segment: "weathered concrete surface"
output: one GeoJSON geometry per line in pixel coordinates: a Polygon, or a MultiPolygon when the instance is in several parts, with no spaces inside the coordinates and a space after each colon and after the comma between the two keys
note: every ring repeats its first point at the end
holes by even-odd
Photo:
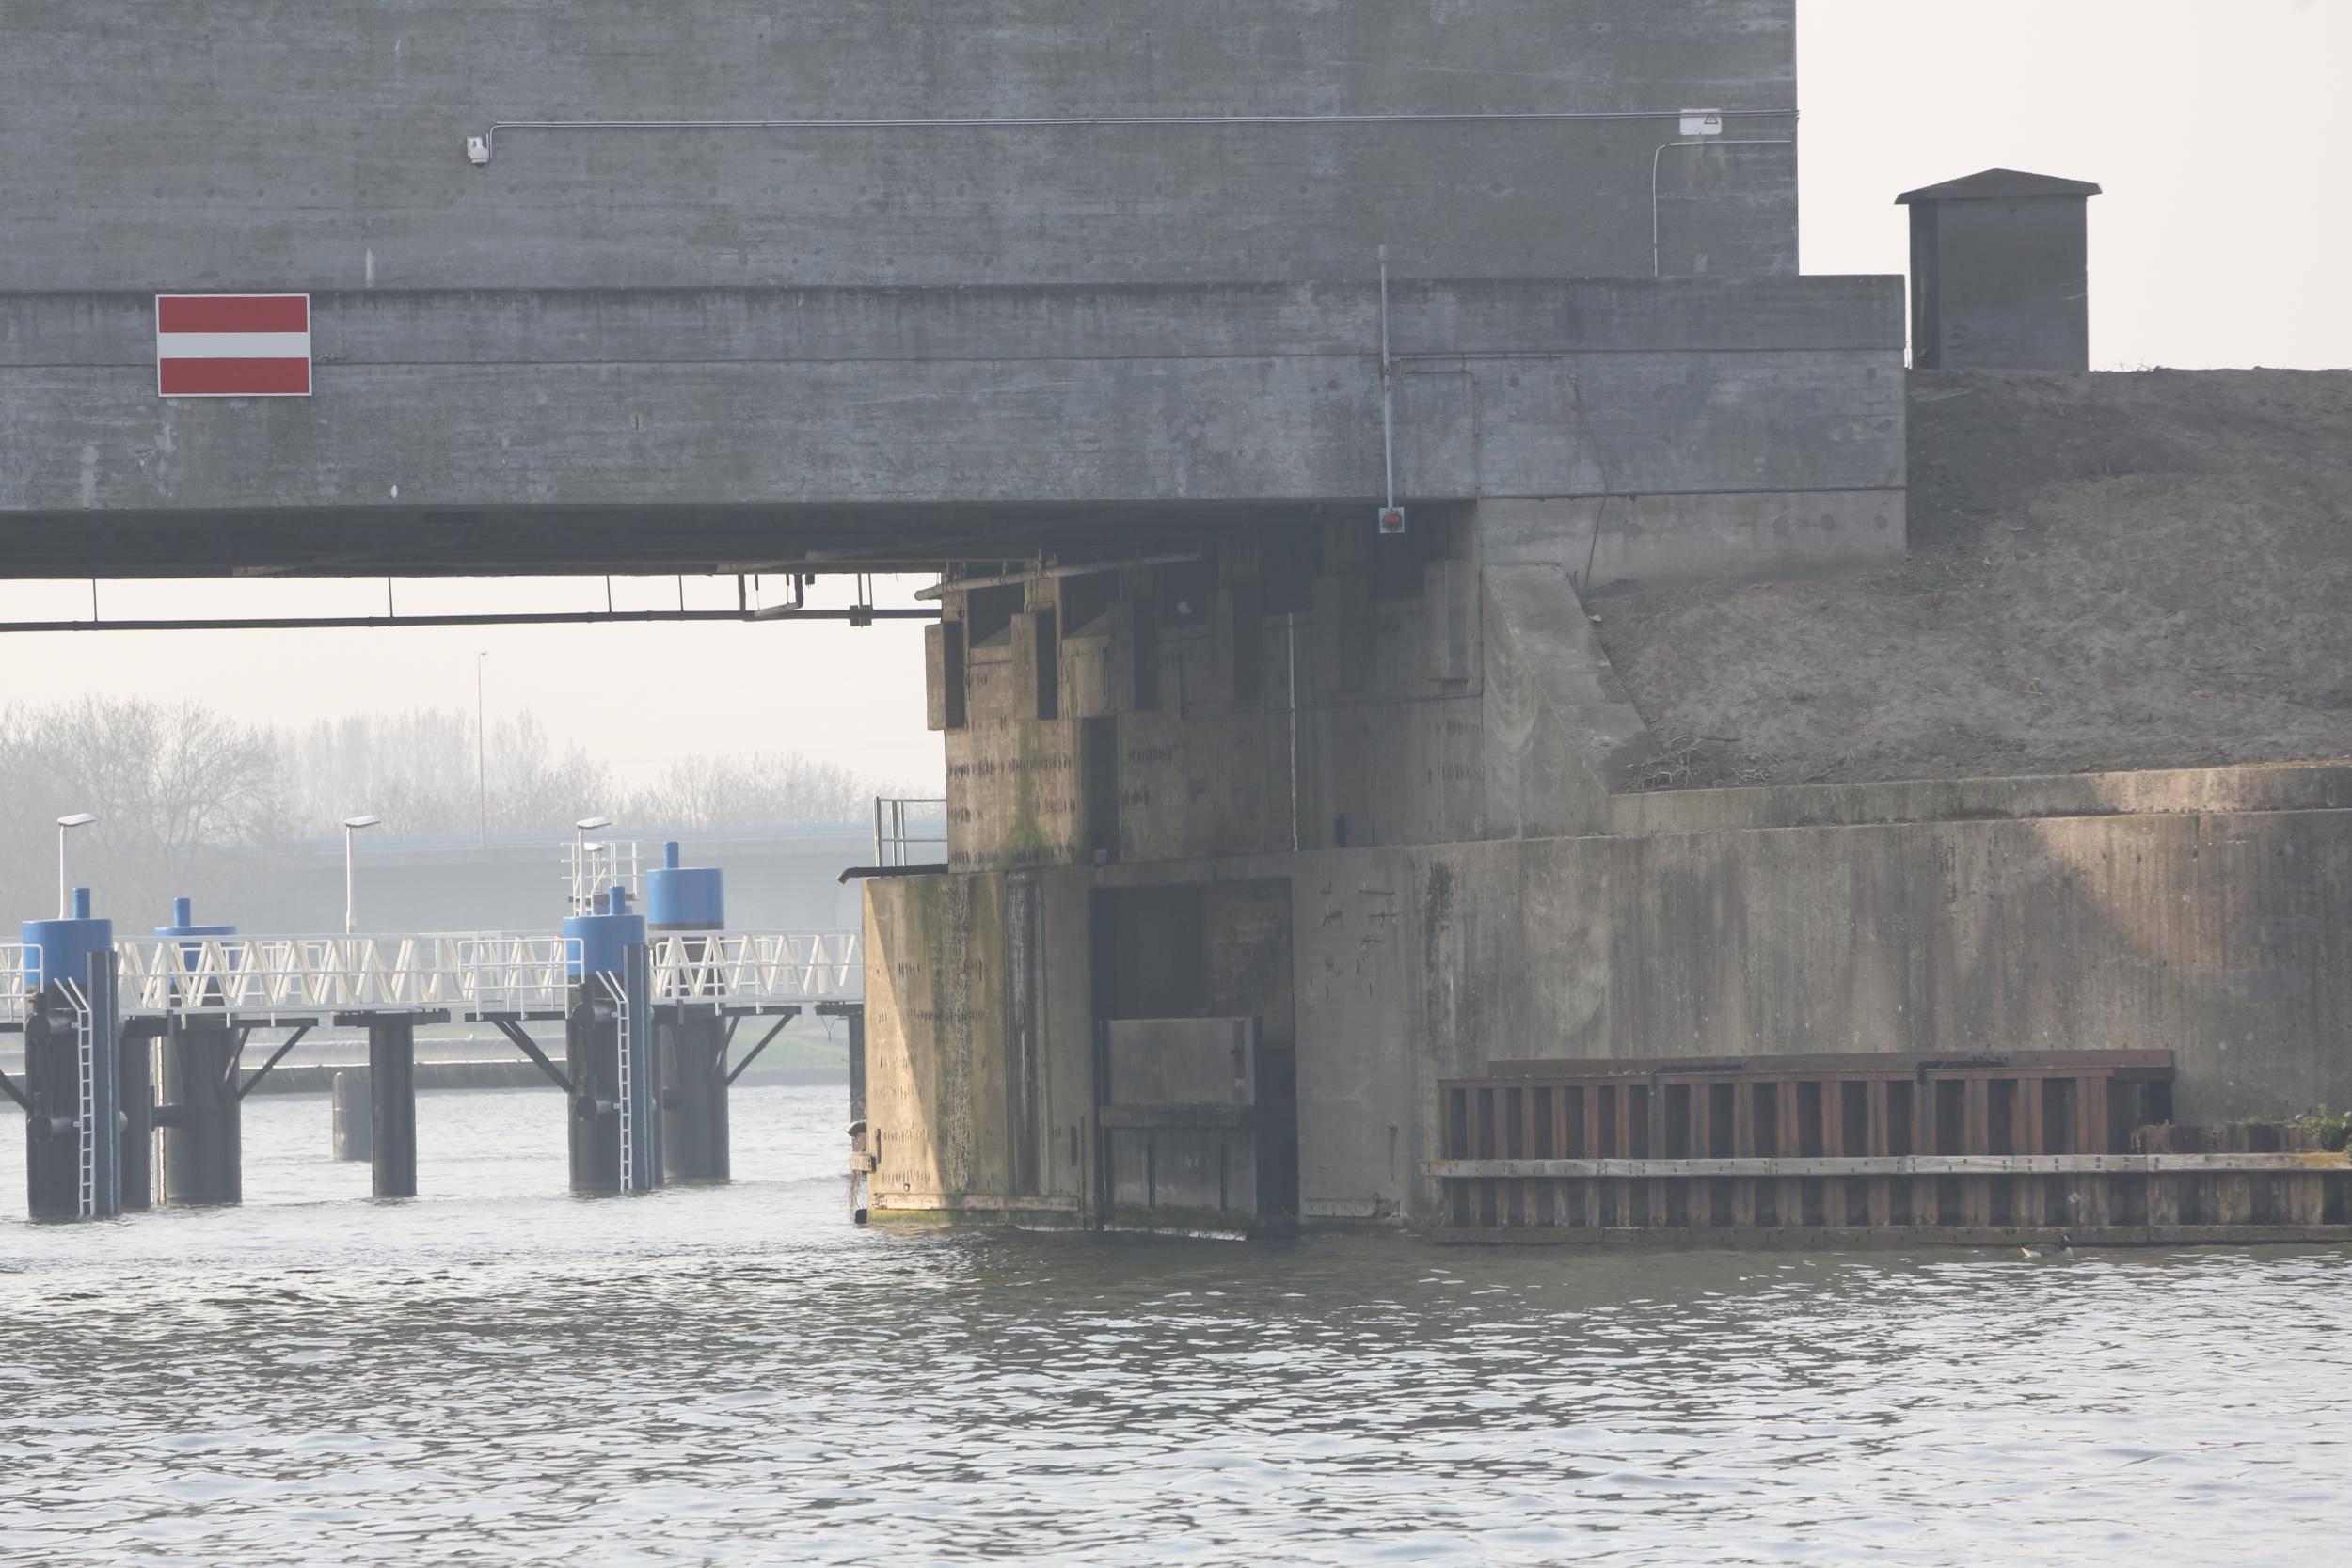
{"type": "Polygon", "coordinates": [[[1502,565],[1484,572],[1486,683],[1484,707],[1486,824],[1494,837],[1547,837],[1608,829],[1613,793],[1630,786],[1636,768],[1652,754],[1653,741],[1613,671],[1564,572],[1551,566],[1502,565]]]}
{"type": "MultiPolygon", "coordinates": [[[[1292,890],[1303,1202],[1311,1217],[1425,1216],[1432,1195],[1413,1173],[1437,1150],[1435,1079],[1475,1072],[1492,1059],[1805,1052],[2166,1048],[2179,1054],[2178,1117],[2200,1123],[2285,1113],[2352,1098],[2352,1062],[2340,1030],[2352,992],[2352,810],[2340,805],[2352,767],[2144,781],[2137,810],[2107,816],[2031,815],[2043,781],[2018,781],[2017,817],[1577,837],[1257,857],[1064,873],[1048,895],[1082,902],[1086,889],[1287,877],[1292,890]],[[2235,796],[2267,804],[2213,813],[2200,802],[2235,796]]],[[[1057,955],[1068,974],[1083,969],[1084,945],[1057,955]]],[[[918,1034],[898,1047],[919,1059],[936,1049],[918,1034]]],[[[1048,1049],[1081,1054],[1084,1035],[1071,1033],[1048,1049]]]]}
{"type": "Polygon", "coordinates": [[[976,1217],[1051,1224],[1072,1224],[1090,1201],[1095,1132],[1091,1034],[1086,1004],[1086,898],[1081,881],[1064,877],[894,879],[868,883],[866,914],[868,1148],[879,1159],[869,1185],[874,1211],[885,1217],[976,1217]]]}
{"type": "MultiPolygon", "coordinates": [[[[462,142],[498,119],[740,119],[1179,114],[1794,109],[1794,0],[1020,0],[979,7],[945,0],[802,0],[766,8],[701,0],[654,7],[598,0],[551,9],[532,0],[418,0],[331,11],[298,0],[146,0],[116,6],[18,0],[8,7],[0,88],[11,123],[39,133],[0,167],[0,290],[86,285],[124,289],[914,284],[1367,278],[1383,241],[1407,274],[1469,277],[1649,275],[1652,158],[1676,121],[1561,125],[886,132],[504,133],[488,168],[468,166],[462,142]]],[[[1661,184],[1670,272],[1795,272],[1797,242],[1794,148],[1671,153],[1661,184]]],[[[1786,118],[1734,122],[1734,135],[1792,136],[1786,118]]]]}
{"type": "Polygon", "coordinates": [[[1591,601],[1603,641],[1645,717],[1661,737],[1700,741],[1707,756],[1689,782],[1706,785],[2127,771],[2352,756],[2352,372],[2235,370],[2075,375],[2024,372],[1915,372],[1910,378],[1909,558],[1871,568],[1765,583],[1613,592],[1591,601]]]}
{"type": "MultiPolygon", "coordinates": [[[[1003,554],[1036,547],[1041,510],[1061,509],[1095,528],[1163,526],[1204,506],[1279,511],[1376,499],[1383,475],[1376,288],[1261,284],[1048,288],[347,291],[314,294],[315,396],[297,400],[163,400],[154,395],[152,299],[119,292],[0,294],[0,534],[12,544],[0,571],[48,576],[234,566],[341,570],[358,547],[379,571],[494,565],[500,553],[559,570],[599,570],[593,544],[567,568],[552,538],[588,516],[627,516],[645,565],[755,560],[797,546],[888,543],[907,521],[999,535],[1003,554]]],[[[1645,494],[1645,518],[1665,503],[1867,517],[1870,522],[1722,552],[1703,529],[1643,526],[1607,559],[1666,575],[1878,552],[1901,540],[1900,287],[1887,278],[1763,279],[1402,282],[1392,292],[1398,482],[1414,499],[1645,494]]],[[[1520,531],[1519,548],[1581,563],[1588,530],[1573,518],[1520,531]]]]}

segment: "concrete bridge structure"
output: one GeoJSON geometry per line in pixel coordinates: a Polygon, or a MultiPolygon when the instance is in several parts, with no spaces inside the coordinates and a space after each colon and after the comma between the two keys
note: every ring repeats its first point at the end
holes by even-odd
{"type": "Polygon", "coordinates": [[[1903,281],[1798,273],[1794,0],[1139,0],[544,7],[430,0],[330,16],[300,4],[21,5],[0,84],[41,147],[0,169],[0,571],[17,576],[940,570],[928,701],[948,761],[950,868],[869,883],[864,936],[874,1215],[1216,1227],[1428,1220],[1435,1209],[1438,1082],[1509,1057],[2171,1045],[2190,1115],[2238,1115],[2265,1097],[2352,1092],[2310,1045],[2351,971],[2337,927],[2294,927],[2286,981],[2230,990],[2161,966],[2242,910],[2309,903],[2352,866],[2335,768],[1652,795],[1638,787],[1658,747],[1591,631],[1585,600],[1603,588],[1821,571],[1900,557],[1906,537],[1903,281]],[[153,293],[307,291],[317,367],[309,399],[176,401],[155,392],[153,293]],[[1406,531],[1376,530],[1392,474],[1406,531]]]}

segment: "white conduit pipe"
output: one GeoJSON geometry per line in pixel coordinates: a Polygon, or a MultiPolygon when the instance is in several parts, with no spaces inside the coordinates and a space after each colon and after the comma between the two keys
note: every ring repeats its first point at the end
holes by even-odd
{"type": "MultiPolygon", "coordinates": [[[[478,166],[487,166],[495,152],[495,135],[501,130],[568,131],[898,131],[1062,129],[1140,127],[1199,128],[1268,126],[1599,123],[1677,119],[1692,110],[1610,111],[1526,111],[1522,112],[1162,115],[917,119],[914,118],[733,119],[502,119],[492,122],[482,136],[467,138],[468,157],[478,166]]],[[[1796,118],[1794,107],[1708,110],[1725,119],[1796,118]]]]}
{"type": "Polygon", "coordinates": [[[1655,150],[1650,186],[1653,214],[1653,277],[1661,276],[1660,170],[1664,150],[1684,147],[1792,147],[1797,145],[1793,138],[1724,140],[1711,137],[1703,137],[1662,144],[1655,150]]]}

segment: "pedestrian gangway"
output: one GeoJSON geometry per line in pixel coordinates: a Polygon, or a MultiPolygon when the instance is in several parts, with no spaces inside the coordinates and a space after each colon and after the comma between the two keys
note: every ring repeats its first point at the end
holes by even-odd
{"type": "MultiPolygon", "coordinates": [[[[143,938],[118,942],[121,1014],[126,1020],[197,1019],[263,1027],[399,1016],[488,1023],[562,1019],[582,963],[578,939],[528,933],[431,933],[397,935],[251,935],[143,938]]],[[[862,997],[860,932],[723,932],[655,933],[647,942],[651,1005],[749,1017],[862,997]]],[[[39,947],[0,943],[0,1029],[20,1029],[38,994],[39,947]]]]}

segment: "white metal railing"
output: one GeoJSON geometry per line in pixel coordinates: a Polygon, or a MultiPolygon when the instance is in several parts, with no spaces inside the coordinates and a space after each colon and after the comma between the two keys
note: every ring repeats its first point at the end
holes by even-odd
{"type": "MultiPolygon", "coordinates": [[[[122,1012],[151,1015],[316,1018],[330,1013],[446,1011],[458,1018],[563,1012],[581,955],[578,939],[533,934],[447,933],[443,934],[166,937],[120,942],[122,1012]]],[[[858,999],[863,993],[861,935],[856,930],[805,933],[654,933],[649,942],[653,1002],[706,1002],[737,1006],[858,999]]],[[[21,948],[0,950],[0,964],[14,962],[19,1013],[34,960],[21,948]]],[[[8,970],[0,967],[0,1008],[8,1006],[8,970]]]]}
{"type": "Polygon", "coordinates": [[[707,1001],[734,1006],[780,1002],[854,1000],[863,995],[862,935],[854,930],[813,933],[659,932],[651,938],[652,995],[657,1003],[707,1001]]]}
{"type": "Polygon", "coordinates": [[[460,939],[459,962],[466,975],[470,1011],[482,1015],[560,1012],[567,1006],[572,973],[581,958],[579,939],[520,934],[485,934],[460,939]]]}
{"type": "Polygon", "coordinates": [[[0,1025],[23,1026],[36,994],[32,977],[40,971],[40,947],[37,944],[0,942],[0,1025]]]}
{"type": "Polygon", "coordinates": [[[577,957],[578,943],[560,937],[460,933],[390,936],[225,936],[145,939],[119,943],[125,1012],[262,1017],[347,1012],[450,1011],[453,1014],[559,1010],[565,1005],[569,962],[577,957]]]}
{"type": "Polygon", "coordinates": [[[635,841],[590,841],[583,845],[576,841],[564,846],[564,877],[569,891],[570,911],[575,915],[596,912],[604,890],[616,884],[625,888],[634,901],[643,902],[643,861],[641,845],[635,841]]]}
{"type": "Polygon", "coordinates": [[[943,863],[947,859],[946,801],[946,798],[876,798],[874,803],[874,863],[880,866],[907,866],[912,864],[943,863]],[[917,847],[936,846],[939,853],[917,862],[912,851],[917,847]]]}

